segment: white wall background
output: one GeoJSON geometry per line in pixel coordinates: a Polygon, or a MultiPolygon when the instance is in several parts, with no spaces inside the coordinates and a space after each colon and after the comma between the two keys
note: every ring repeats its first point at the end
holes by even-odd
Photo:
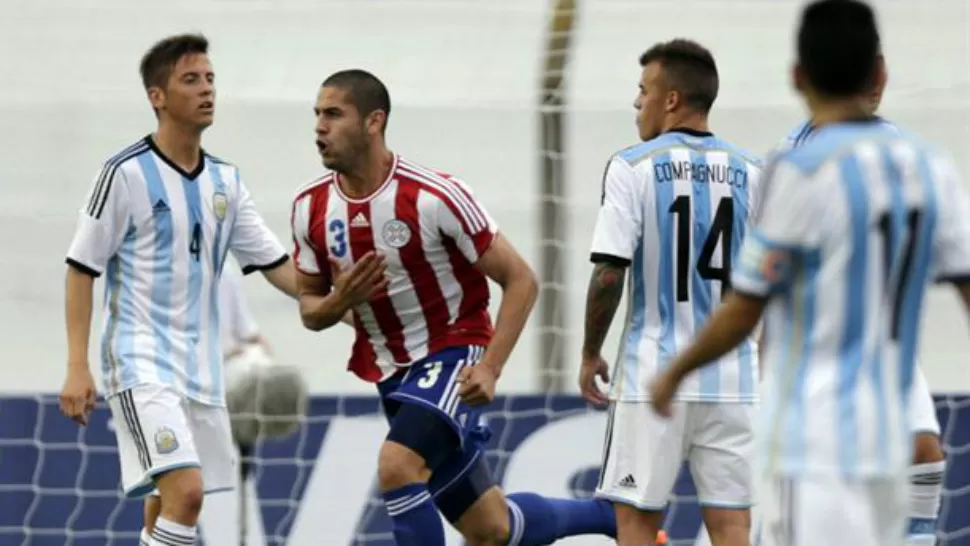
{"type": "MultiPolygon", "coordinates": [[[[362,67],[373,71],[388,83],[394,103],[388,139],[394,149],[419,162],[459,173],[471,183],[507,234],[534,264],[537,256],[537,122],[535,110],[547,0],[170,0],[162,3],[115,0],[5,0],[0,6],[0,246],[9,263],[0,274],[0,344],[4,365],[0,390],[49,391],[60,387],[65,355],[63,324],[63,257],[90,180],[105,157],[152,130],[154,122],[138,80],[137,63],[142,52],[164,34],[199,29],[210,37],[219,90],[217,124],[207,132],[206,148],[239,164],[269,224],[288,239],[288,209],[294,188],[322,171],[313,144],[312,99],[321,80],[337,68],[362,67]]],[[[583,298],[589,269],[585,259],[598,199],[601,171],[608,154],[636,140],[631,103],[639,74],[637,55],[655,42],[682,35],[696,39],[713,49],[721,69],[721,92],[712,121],[715,131],[754,151],[766,151],[804,115],[787,82],[798,1],[587,0],[582,3],[574,60],[569,72],[569,231],[561,234],[569,249],[571,357],[579,352],[583,298]]],[[[892,79],[882,113],[936,142],[946,143],[970,177],[970,9],[964,0],[877,0],[892,79]]],[[[295,306],[254,277],[246,281],[253,308],[282,359],[304,365],[314,390],[322,392],[370,392],[370,388],[342,371],[350,340],[346,328],[316,335],[301,329],[295,306]]],[[[968,324],[949,292],[933,291],[927,305],[921,358],[936,391],[970,390],[968,324]]],[[[499,388],[519,393],[533,389],[537,356],[532,328],[524,334],[499,388]]],[[[570,385],[579,358],[570,359],[570,385]]],[[[618,322],[607,350],[614,352],[618,322]]]]}

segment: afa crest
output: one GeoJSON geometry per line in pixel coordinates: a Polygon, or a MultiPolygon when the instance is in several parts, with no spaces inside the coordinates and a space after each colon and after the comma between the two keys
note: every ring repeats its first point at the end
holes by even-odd
{"type": "Polygon", "coordinates": [[[213,211],[217,219],[221,221],[225,218],[228,206],[228,199],[226,194],[222,192],[215,192],[212,197],[212,203],[213,211]]]}
{"type": "Polygon", "coordinates": [[[179,443],[175,433],[170,428],[162,427],[155,432],[154,439],[156,449],[159,454],[168,454],[173,452],[178,449],[179,443]]]}

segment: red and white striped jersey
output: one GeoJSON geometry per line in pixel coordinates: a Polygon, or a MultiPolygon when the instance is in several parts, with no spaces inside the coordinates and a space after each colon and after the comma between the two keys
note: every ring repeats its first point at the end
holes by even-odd
{"type": "Polygon", "coordinates": [[[355,261],[371,250],[386,256],[388,289],[354,308],[356,338],[348,368],[364,380],[378,381],[395,371],[446,347],[460,345],[488,345],[493,331],[488,309],[489,291],[486,276],[473,266],[496,238],[496,224],[464,183],[450,175],[420,166],[396,155],[389,176],[379,188],[365,199],[352,199],[341,192],[337,174],[331,172],[301,189],[295,198],[292,214],[295,264],[304,274],[331,277],[328,256],[338,260],[342,269],[352,268],[355,261]]]}

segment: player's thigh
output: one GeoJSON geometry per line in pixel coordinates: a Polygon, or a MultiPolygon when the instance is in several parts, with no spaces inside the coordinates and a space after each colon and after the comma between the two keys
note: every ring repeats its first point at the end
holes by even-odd
{"type": "Polygon", "coordinates": [[[766,488],[764,502],[764,523],[762,537],[764,546],[811,546],[832,540],[840,544],[850,544],[854,546],[902,546],[905,541],[906,504],[905,481],[877,481],[859,480],[851,482],[835,477],[825,478],[812,476],[800,478],[778,477],[770,480],[766,488]]]}
{"type": "Polygon", "coordinates": [[[110,397],[108,403],[112,415],[119,453],[123,492],[130,497],[139,497],[154,492],[155,481],[173,470],[198,468],[200,463],[182,396],[174,390],[159,385],[142,384],[110,397]]]}
{"type": "MultiPolygon", "coordinates": [[[[468,522],[482,515],[482,511],[496,510],[478,502],[496,485],[485,457],[485,448],[491,434],[487,427],[481,426],[467,433],[463,446],[444,460],[431,474],[428,487],[437,507],[446,520],[462,532],[469,530],[468,522]]],[[[501,509],[504,510],[504,502],[501,509]]]]}
{"type": "Polygon", "coordinates": [[[648,402],[626,402],[618,401],[611,404],[609,411],[603,457],[599,481],[595,491],[595,496],[644,511],[656,512],[664,509],[677,478],[685,456],[684,429],[686,418],[685,405],[679,402],[674,404],[672,417],[668,419],[658,416],[648,402]]]}
{"type": "Polygon", "coordinates": [[[920,367],[916,366],[914,370],[913,382],[911,388],[909,406],[909,420],[913,434],[930,434],[938,437],[940,433],[940,427],[936,413],[935,404],[924,373],[920,367]]]}
{"type": "MultiPolygon", "coordinates": [[[[387,395],[388,399],[402,403],[391,422],[387,438],[389,442],[402,445],[420,456],[428,470],[433,471],[457,450],[462,448],[469,431],[477,427],[481,416],[481,407],[473,407],[466,404],[460,398],[458,376],[463,368],[477,364],[484,349],[476,346],[447,348],[413,364],[395,391],[387,395]]],[[[382,448],[381,465],[385,464],[385,452],[397,452],[401,450],[386,450],[382,448]]]]}
{"type": "Polygon", "coordinates": [[[234,489],[238,473],[239,453],[234,445],[229,414],[226,407],[201,404],[193,401],[188,404],[188,420],[200,462],[203,485],[205,494],[220,492],[234,489]]]}
{"type": "Polygon", "coordinates": [[[689,403],[688,440],[690,444],[688,457],[692,477],[697,490],[698,502],[704,509],[742,511],[737,516],[747,518],[754,497],[752,462],[754,447],[754,405],[734,403],[689,403]]]}

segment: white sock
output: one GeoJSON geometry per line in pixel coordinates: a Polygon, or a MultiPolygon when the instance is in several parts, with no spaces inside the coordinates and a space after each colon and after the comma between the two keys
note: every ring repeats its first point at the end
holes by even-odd
{"type": "Polygon", "coordinates": [[[139,546],[150,546],[151,540],[151,536],[144,527],[142,529],[140,535],[139,542],[139,546]]]}
{"type": "Polygon", "coordinates": [[[910,467],[910,490],[909,523],[907,531],[907,546],[933,546],[936,542],[936,533],[938,513],[940,509],[945,465],[944,461],[931,463],[919,464],[910,467]]]}
{"type": "Polygon", "coordinates": [[[159,517],[156,521],[151,537],[150,546],[192,546],[196,544],[196,526],[191,527],[181,524],[159,517]]]}

